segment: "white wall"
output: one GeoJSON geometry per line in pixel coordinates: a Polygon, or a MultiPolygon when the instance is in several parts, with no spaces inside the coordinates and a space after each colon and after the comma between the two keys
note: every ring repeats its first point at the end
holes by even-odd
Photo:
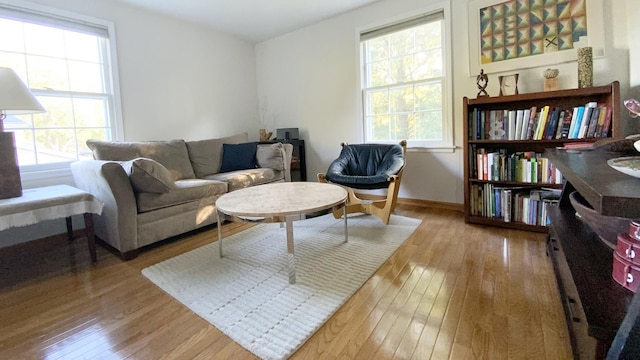
{"type": "MultiPolygon", "coordinates": [[[[363,141],[361,121],[358,117],[358,86],[357,82],[358,62],[358,30],[428,8],[442,0],[384,0],[377,3],[261,43],[256,46],[258,88],[261,116],[272,127],[299,127],[302,138],[306,140],[307,168],[311,178],[318,172],[324,172],[330,163],[338,154],[341,140],[355,143],[363,141]]],[[[468,67],[469,52],[467,12],[467,1],[451,1],[453,57],[453,88],[454,140],[457,147],[455,153],[439,152],[410,152],[400,192],[400,197],[452,203],[463,203],[462,161],[463,130],[462,98],[466,96],[475,98],[477,91],[475,80],[476,74],[469,74],[468,67]]],[[[624,2],[605,0],[604,10],[606,58],[594,60],[594,85],[603,85],[615,80],[620,80],[623,96],[628,93],[629,81],[628,48],[625,6],[624,2]]],[[[546,67],[520,70],[520,92],[543,91],[542,72],[546,67]]],[[[573,62],[552,66],[561,69],[560,88],[577,88],[577,64],[573,62]]],[[[498,93],[498,74],[489,74],[488,92],[495,97],[498,93]]]]}
{"type": "Polygon", "coordinates": [[[114,22],[116,29],[118,58],[125,140],[160,140],[182,138],[188,140],[230,135],[242,131],[247,131],[257,138],[257,104],[254,45],[248,42],[199,26],[109,0],[35,0],[36,3],[114,22]]]}
{"type": "MultiPolygon", "coordinates": [[[[640,9],[637,0],[627,0],[627,27],[629,48],[630,82],[631,90],[629,96],[634,98],[640,100],[640,9]]],[[[636,119],[635,122],[640,122],[636,119]]]]}
{"type": "MultiPolygon", "coordinates": [[[[258,139],[258,109],[254,44],[199,26],[108,0],[33,0],[39,4],[110,21],[115,22],[124,133],[124,140],[162,140],[175,139],[196,140],[230,135],[241,132],[248,132],[251,138],[258,139]]],[[[0,246],[65,232],[64,221],[60,220],[23,228],[13,229],[0,232],[0,246]]],[[[31,180],[23,178],[23,188],[63,183],[74,185],[70,176],[31,180]]]]}

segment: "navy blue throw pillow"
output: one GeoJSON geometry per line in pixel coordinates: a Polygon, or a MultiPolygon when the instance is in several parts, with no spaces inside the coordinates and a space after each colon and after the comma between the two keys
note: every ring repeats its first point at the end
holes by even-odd
{"type": "Polygon", "coordinates": [[[223,151],[220,172],[226,172],[238,170],[252,169],[256,168],[257,162],[256,160],[257,142],[246,142],[248,143],[232,144],[223,144],[223,151]]]}

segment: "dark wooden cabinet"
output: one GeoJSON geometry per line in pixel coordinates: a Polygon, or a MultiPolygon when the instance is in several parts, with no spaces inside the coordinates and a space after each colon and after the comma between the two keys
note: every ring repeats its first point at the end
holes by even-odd
{"type": "MultiPolygon", "coordinates": [[[[547,228],[542,222],[543,218],[539,217],[537,222],[514,221],[513,215],[508,222],[504,217],[478,214],[478,208],[475,199],[481,198],[480,192],[488,192],[485,188],[494,189],[518,189],[524,191],[546,188],[555,188],[560,189],[562,185],[539,182],[525,182],[509,180],[480,180],[477,174],[476,152],[480,149],[487,152],[506,151],[507,155],[525,152],[543,153],[546,149],[559,147],[572,142],[594,142],[599,138],[559,139],[527,140],[508,140],[502,139],[494,140],[477,137],[477,125],[475,132],[472,126],[476,120],[474,117],[478,112],[505,111],[524,109],[529,109],[535,106],[539,109],[545,106],[554,107],[562,109],[571,109],[592,102],[605,105],[612,109],[611,125],[609,136],[620,136],[620,104],[619,83],[615,81],[609,85],[586,88],[522,94],[510,96],[492,97],[482,97],[474,99],[463,98],[464,134],[464,213],[466,222],[534,231],[547,232],[547,228]]],[[[489,201],[485,200],[483,204],[489,201]]]]}
{"type": "Polygon", "coordinates": [[[293,151],[291,169],[291,177],[292,181],[307,181],[306,160],[305,149],[305,145],[304,140],[294,139],[296,140],[291,139],[287,140],[278,140],[284,143],[289,143],[293,145],[293,151]]]}
{"type": "Polygon", "coordinates": [[[548,245],[548,253],[552,260],[564,308],[575,357],[579,359],[600,359],[604,358],[628,310],[634,294],[617,283],[612,278],[612,264],[613,252],[587,225],[577,218],[568,198],[571,191],[578,191],[597,212],[606,215],[633,218],[640,218],[640,180],[621,173],[607,166],[607,159],[624,156],[624,154],[607,152],[602,150],[571,152],[555,149],[548,149],[544,153],[562,173],[566,180],[559,205],[553,208],[550,214],[551,222],[548,245]]]}

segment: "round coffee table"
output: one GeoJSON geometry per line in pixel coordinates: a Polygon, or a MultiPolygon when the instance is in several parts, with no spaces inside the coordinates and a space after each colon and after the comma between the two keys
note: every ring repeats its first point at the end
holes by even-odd
{"type": "Polygon", "coordinates": [[[255,186],[233,191],[223,195],[216,200],[216,204],[218,219],[218,234],[219,256],[223,257],[222,245],[221,226],[223,220],[250,222],[272,222],[285,223],[288,255],[289,284],[294,284],[296,280],[295,275],[295,268],[293,222],[306,219],[308,215],[326,210],[336,210],[343,209],[345,242],[348,241],[347,219],[346,212],[347,191],[342,187],[332,184],[309,182],[284,182],[255,186]]]}

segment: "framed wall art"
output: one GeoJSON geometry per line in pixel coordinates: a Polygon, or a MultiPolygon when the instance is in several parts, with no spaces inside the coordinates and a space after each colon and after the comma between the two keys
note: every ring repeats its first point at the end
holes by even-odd
{"type": "Polygon", "coordinates": [[[469,3],[469,76],[475,76],[482,68],[487,73],[492,73],[543,66],[573,61],[577,58],[576,48],[591,46],[595,58],[604,56],[604,43],[603,4],[601,0],[472,0],[469,3]]]}

